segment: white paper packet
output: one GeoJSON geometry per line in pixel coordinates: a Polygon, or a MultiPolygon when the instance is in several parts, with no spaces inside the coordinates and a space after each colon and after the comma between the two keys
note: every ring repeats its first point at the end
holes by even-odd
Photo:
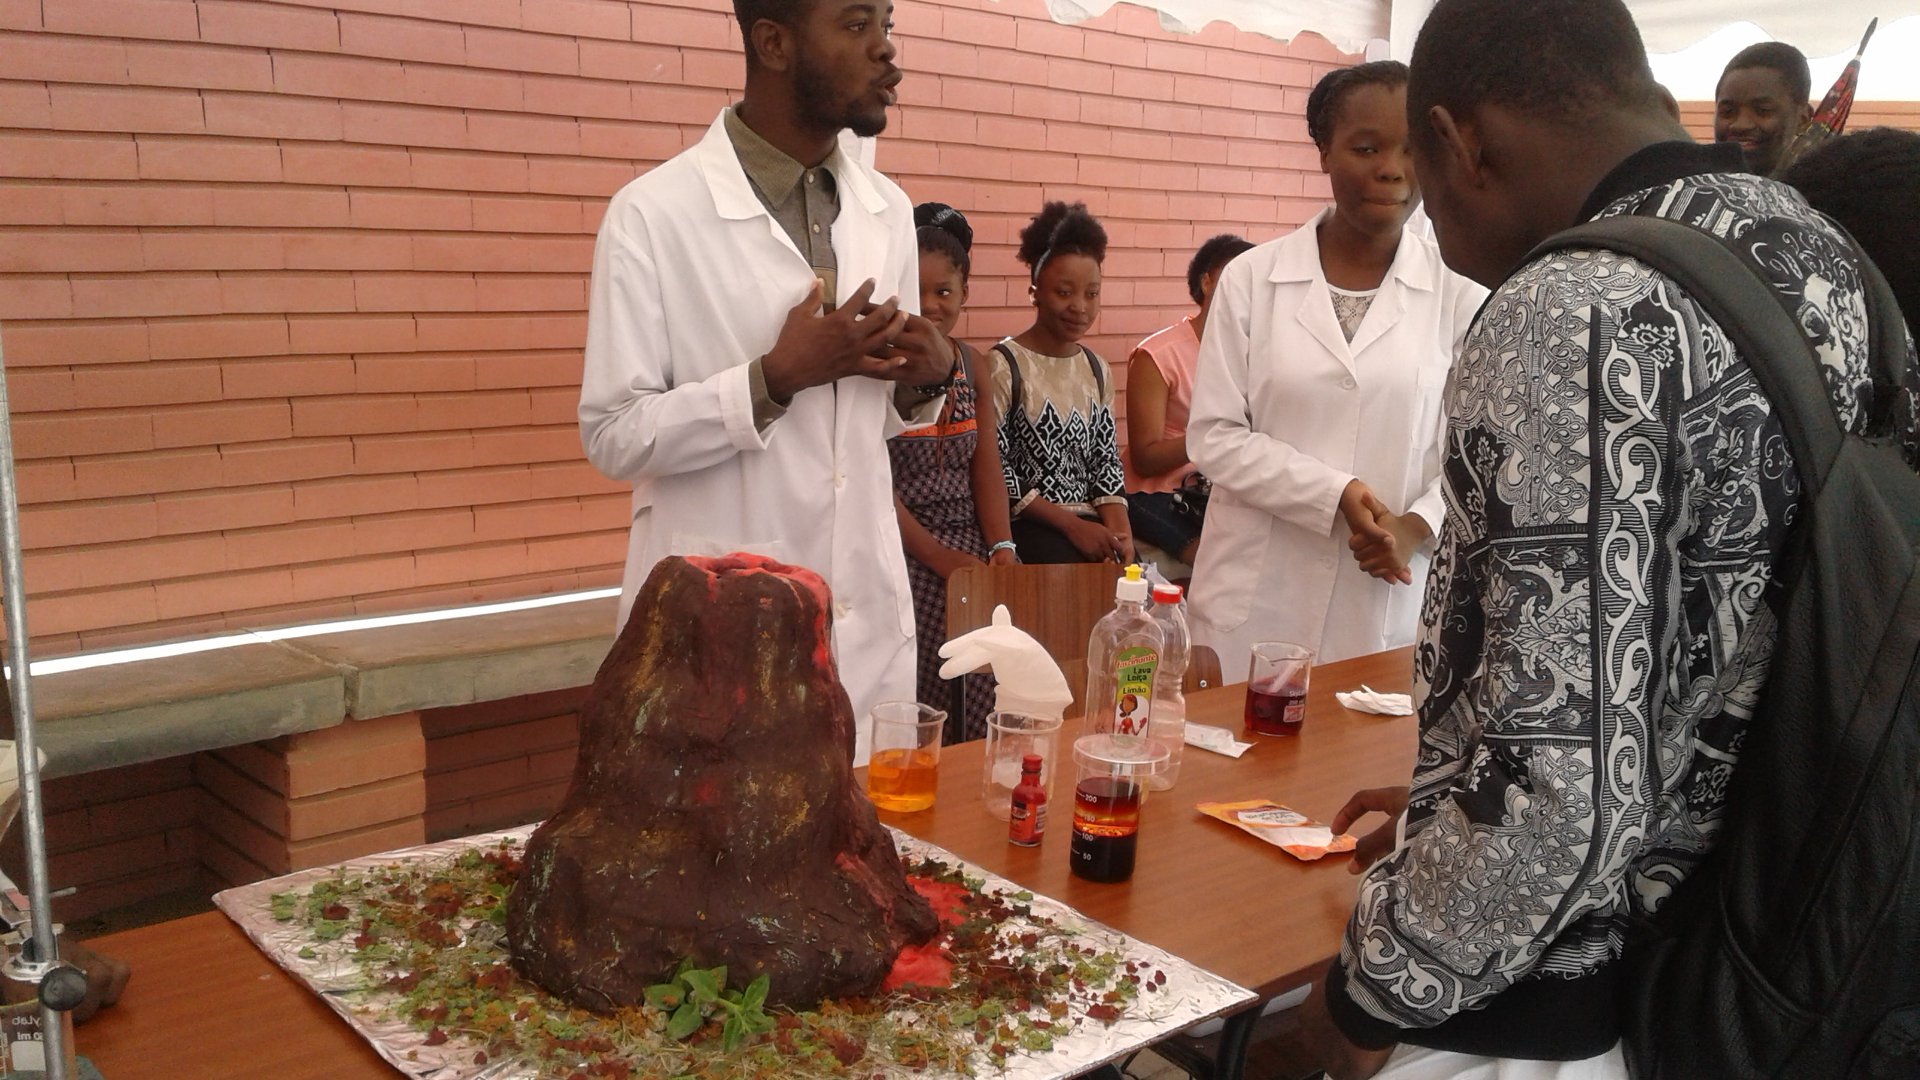
{"type": "Polygon", "coordinates": [[[1234,758],[1242,756],[1254,744],[1237,741],[1228,729],[1189,722],[1185,725],[1184,740],[1186,744],[1234,758]]]}

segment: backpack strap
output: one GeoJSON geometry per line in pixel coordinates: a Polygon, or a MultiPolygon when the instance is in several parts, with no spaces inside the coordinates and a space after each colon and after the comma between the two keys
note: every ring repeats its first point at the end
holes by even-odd
{"type": "Polygon", "coordinates": [[[1102,367],[1095,355],[1086,346],[1081,345],[1081,352],[1088,363],[1092,373],[1096,388],[1096,399],[1105,395],[1106,391],[1106,382],[1102,367]]]}
{"type": "Polygon", "coordinates": [[[1827,216],[1827,221],[1851,244],[1857,260],[1867,304],[1871,352],[1876,371],[1876,395],[1872,403],[1870,432],[1876,434],[1890,430],[1893,404],[1906,385],[1909,374],[1906,365],[1907,325],[1897,299],[1883,273],[1847,231],[1836,221],[1827,216]]]}
{"type": "Polygon", "coordinates": [[[1819,491],[1840,450],[1846,434],[1834,409],[1818,359],[1776,292],[1719,237],[1671,219],[1634,215],[1622,215],[1590,221],[1549,237],[1527,256],[1526,263],[1548,253],[1571,249],[1604,249],[1633,257],[1676,281],[1729,338],[1762,387],[1786,433],[1809,498],[1819,491]]]}
{"type": "Polygon", "coordinates": [[[975,352],[965,342],[955,339],[953,343],[959,356],[959,363],[961,374],[965,381],[972,385],[977,395],[981,386],[978,369],[975,363],[975,352]]]}
{"type": "Polygon", "coordinates": [[[1021,370],[1013,352],[1004,342],[994,344],[993,349],[1000,354],[1007,364],[1010,375],[1010,387],[1009,406],[1019,406],[1024,408],[1023,381],[1021,370]]]}

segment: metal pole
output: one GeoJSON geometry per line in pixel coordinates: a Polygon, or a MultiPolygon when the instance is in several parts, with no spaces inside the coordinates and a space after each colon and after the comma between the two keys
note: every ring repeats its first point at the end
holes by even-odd
{"type": "MultiPolygon", "coordinates": [[[[4,589],[5,620],[11,676],[8,681],[14,717],[32,925],[32,968],[42,975],[59,963],[49,889],[43,798],[32,703],[26,596],[23,584],[20,520],[3,353],[0,349],[0,584],[4,589]]],[[[49,1080],[69,1080],[64,1017],[42,1001],[40,1007],[42,1032],[49,1080]]]]}

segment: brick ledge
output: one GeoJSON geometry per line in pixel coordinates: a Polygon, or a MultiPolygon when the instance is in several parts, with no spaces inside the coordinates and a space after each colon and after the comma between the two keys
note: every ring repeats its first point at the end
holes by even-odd
{"type": "Polygon", "coordinates": [[[33,685],[39,742],[48,756],[48,776],[71,775],[323,729],[344,723],[423,709],[474,703],[587,685],[612,645],[616,598],[602,598],[522,611],[242,645],[226,649],[34,677],[33,685]]]}

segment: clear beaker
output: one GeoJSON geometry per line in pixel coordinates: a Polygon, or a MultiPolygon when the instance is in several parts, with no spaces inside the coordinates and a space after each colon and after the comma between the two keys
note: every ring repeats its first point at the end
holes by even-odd
{"type": "Polygon", "coordinates": [[[1077,780],[1074,794],[1070,868],[1075,875],[1096,882],[1119,882],[1129,879],[1134,871],[1141,807],[1150,779],[1167,765],[1167,747],[1150,741],[1124,741],[1109,735],[1090,735],[1079,738],[1073,746],[1077,780]]]}
{"type": "Polygon", "coordinates": [[[868,767],[867,791],[877,808],[897,812],[914,812],[930,808],[935,802],[941,737],[947,713],[916,702],[881,702],[872,709],[872,752],[868,767]]]}
{"type": "Polygon", "coordinates": [[[1244,723],[1246,730],[1263,736],[1294,736],[1299,735],[1304,719],[1314,653],[1303,646],[1287,642],[1256,642],[1252,648],[1249,676],[1246,688],[1244,723]]]}
{"type": "Polygon", "coordinates": [[[1059,717],[1036,716],[1014,712],[994,712],[989,715],[983,770],[983,800],[987,813],[1004,822],[1010,814],[1012,790],[1019,784],[1023,758],[1028,754],[1038,755],[1042,760],[1040,779],[1052,802],[1058,738],[1063,722],[1059,717]]]}

